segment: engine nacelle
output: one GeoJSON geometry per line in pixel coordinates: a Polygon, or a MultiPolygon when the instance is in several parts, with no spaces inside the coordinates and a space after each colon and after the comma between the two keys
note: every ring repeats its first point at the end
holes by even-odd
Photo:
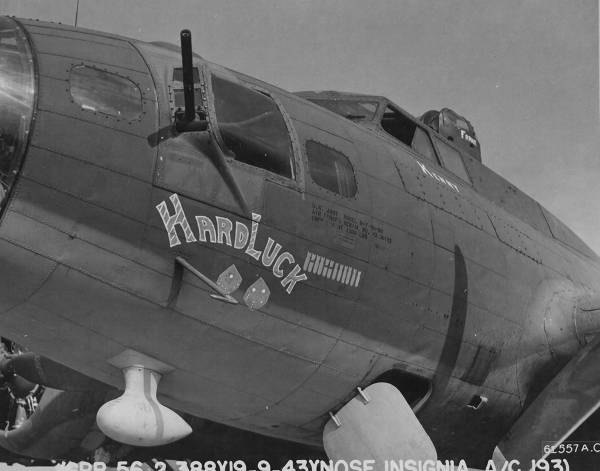
{"type": "Polygon", "coordinates": [[[85,451],[81,447],[81,443],[95,426],[95,415],[98,408],[106,399],[107,391],[95,392],[69,392],[46,388],[34,413],[16,428],[7,430],[0,435],[0,447],[16,454],[39,459],[57,459],[79,455],[85,455],[85,451]]]}

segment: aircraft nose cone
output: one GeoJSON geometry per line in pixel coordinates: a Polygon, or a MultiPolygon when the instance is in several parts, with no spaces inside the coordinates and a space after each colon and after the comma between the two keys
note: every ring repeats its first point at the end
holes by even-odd
{"type": "Polygon", "coordinates": [[[30,131],[34,107],[35,91],[35,80],[34,63],[30,45],[27,36],[24,31],[14,19],[0,16],[0,202],[4,203],[19,170],[26,150],[30,131]]]}

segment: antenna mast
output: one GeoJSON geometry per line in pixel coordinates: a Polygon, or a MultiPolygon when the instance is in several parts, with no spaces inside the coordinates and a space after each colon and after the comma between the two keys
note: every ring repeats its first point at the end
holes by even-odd
{"type": "Polygon", "coordinates": [[[74,26],[77,27],[78,18],[79,2],[81,0],[77,0],[76,7],[75,19],[74,26]]]}

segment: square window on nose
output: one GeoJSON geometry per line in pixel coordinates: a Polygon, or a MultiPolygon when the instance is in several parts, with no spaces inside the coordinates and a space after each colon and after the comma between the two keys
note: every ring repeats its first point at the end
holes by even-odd
{"type": "Polygon", "coordinates": [[[306,151],[310,175],[316,184],[330,191],[345,197],[352,197],[356,195],[357,191],[357,185],[353,167],[348,158],[342,153],[334,149],[312,140],[306,141],[306,151]]]}
{"type": "Polygon", "coordinates": [[[72,99],[84,110],[95,113],[99,113],[121,119],[131,121],[140,119],[143,112],[142,94],[138,86],[131,80],[118,74],[86,65],[78,65],[71,68],[69,79],[69,88],[72,99]]]}

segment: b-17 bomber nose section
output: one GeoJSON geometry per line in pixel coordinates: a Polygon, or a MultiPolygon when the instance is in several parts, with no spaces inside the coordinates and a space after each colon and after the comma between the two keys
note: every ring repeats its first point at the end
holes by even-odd
{"type": "Polygon", "coordinates": [[[205,444],[217,446],[210,422],[237,437],[242,430],[311,447],[324,446],[330,458],[449,460],[464,456],[483,464],[495,445],[507,457],[540,451],[539,440],[530,440],[532,423],[541,432],[570,430],[596,409],[600,381],[590,382],[600,348],[600,261],[571,231],[536,202],[479,162],[479,143],[470,122],[446,108],[418,120],[384,97],[331,92],[295,95],[270,84],[210,62],[192,52],[190,30],[181,32],[181,47],[41,21],[0,17],[0,333],[29,351],[0,362],[0,373],[23,401],[38,387],[45,388],[37,412],[23,408],[0,436],[0,447],[31,456],[46,456],[45,440],[66,448],[72,428],[89,443],[88,432],[134,447],[166,445],[185,436],[198,424],[205,444]],[[26,444],[14,447],[8,435],[26,444]],[[125,391],[115,400],[115,387],[125,391]]]}
{"type": "Polygon", "coordinates": [[[27,36],[20,26],[12,19],[5,17],[0,17],[0,205],[5,207],[5,202],[18,174],[26,150],[31,127],[35,97],[35,82],[34,63],[31,49],[27,36]]]}

